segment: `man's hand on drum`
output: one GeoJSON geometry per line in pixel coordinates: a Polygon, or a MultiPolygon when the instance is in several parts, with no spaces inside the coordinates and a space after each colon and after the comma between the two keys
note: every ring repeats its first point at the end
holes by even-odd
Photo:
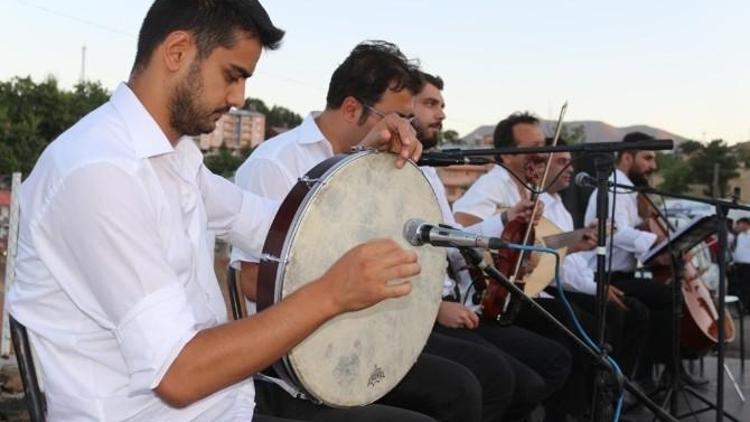
{"type": "Polygon", "coordinates": [[[415,129],[408,120],[394,113],[387,115],[376,124],[360,143],[359,146],[366,148],[374,148],[381,151],[389,151],[398,154],[396,165],[398,168],[402,168],[408,159],[416,161],[420,158],[422,151],[422,146],[417,138],[415,129]]]}
{"type": "Polygon", "coordinates": [[[321,277],[320,282],[327,284],[333,304],[337,313],[359,310],[373,305],[385,299],[400,297],[408,294],[411,290],[411,284],[408,279],[419,274],[420,270],[416,252],[405,250],[394,241],[389,239],[379,239],[370,241],[352,248],[330,267],[326,273],[321,277]]]}
{"type": "MultiPolygon", "coordinates": [[[[507,221],[519,220],[523,223],[529,222],[534,206],[534,202],[524,199],[513,207],[507,210],[507,221]]],[[[534,224],[538,223],[544,211],[544,203],[539,200],[534,220],[534,224]]]]}
{"type": "Polygon", "coordinates": [[[477,315],[467,307],[460,303],[446,301],[442,301],[440,305],[437,317],[437,321],[442,325],[449,328],[462,328],[473,329],[477,327],[479,323],[479,319],[477,315]]]}

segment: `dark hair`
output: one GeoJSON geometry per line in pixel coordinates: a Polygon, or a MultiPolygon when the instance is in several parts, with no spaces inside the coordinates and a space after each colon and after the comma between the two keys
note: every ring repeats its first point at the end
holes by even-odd
{"type": "MultiPolygon", "coordinates": [[[[636,132],[629,132],[623,137],[622,142],[634,142],[646,140],[651,140],[655,139],[654,137],[649,135],[642,132],[634,131],[636,132]]],[[[633,156],[639,151],[635,150],[630,150],[628,151],[622,151],[618,153],[617,158],[618,163],[624,154],[629,154],[633,156]]]]}
{"type": "MultiPolygon", "coordinates": [[[[347,97],[353,97],[366,105],[372,106],[380,101],[387,89],[398,91],[406,89],[415,95],[421,91],[424,83],[419,70],[418,62],[407,59],[395,44],[383,41],[367,41],[357,45],[343,63],[338,66],[331,77],[327,97],[327,109],[338,109],[347,97]]],[[[369,111],[366,107],[359,122],[363,122],[367,118],[369,111]]]]}
{"type": "Polygon", "coordinates": [[[198,59],[206,58],[216,47],[231,48],[237,40],[237,32],[244,32],[259,40],[263,47],[270,49],[277,49],[284,35],[284,31],[274,26],[263,6],[256,0],[156,0],[149,9],[140,29],[136,56],[132,73],[140,73],[147,65],[156,47],[165,40],[170,33],[180,30],[189,31],[194,35],[198,51],[198,59]]]}
{"type": "Polygon", "coordinates": [[[421,76],[425,83],[426,84],[430,84],[436,87],[438,90],[442,91],[444,88],[444,82],[440,77],[436,75],[432,75],[425,72],[420,72],[421,76]]]}
{"type": "Polygon", "coordinates": [[[528,112],[517,112],[512,114],[498,123],[494,131],[493,138],[493,143],[495,148],[511,147],[515,145],[515,140],[513,136],[513,129],[516,124],[527,124],[538,125],[540,122],[538,118],[528,112]]]}
{"type": "Polygon", "coordinates": [[[746,217],[742,217],[737,220],[737,223],[742,223],[750,225],[750,218],[746,217]]]}

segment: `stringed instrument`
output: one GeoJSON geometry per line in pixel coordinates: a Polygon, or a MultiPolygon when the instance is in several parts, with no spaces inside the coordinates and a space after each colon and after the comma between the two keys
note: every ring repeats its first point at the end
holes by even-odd
{"type": "MultiPolygon", "coordinates": [[[[550,165],[554,154],[549,154],[546,158],[539,154],[532,154],[527,161],[524,170],[524,183],[534,187],[530,198],[533,203],[531,215],[527,222],[517,219],[511,220],[505,225],[501,238],[504,242],[525,245],[533,245],[535,241],[534,221],[539,213],[539,186],[546,186],[550,165]]],[[[498,282],[489,280],[482,297],[482,318],[498,321],[502,325],[512,324],[521,308],[522,301],[518,298],[512,296],[509,291],[498,282]]],[[[526,251],[509,248],[501,248],[493,258],[496,268],[512,282],[516,284],[521,290],[525,290],[525,277],[528,267],[528,261],[530,254],[526,251]]],[[[562,106],[552,145],[556,147],[562,128],[562,123],[567,107],[567,102],[562,106]]]]}
{"type": "MultiPolygon", "coordinates": [[[[718,311],[707,287],[701,278],[703,272],[695,264],[697,255],[692,252],[703,245],[697,245],[688,253],[683,256],[683,260],[677,264],[681,265],[682,279],[683,309],[680,324],[680,343],[683,349],[701,353],[709,350],[718,343],[718,311]]],[[[638,204],[639,214],[643,221],[641,228],[666,238],[670,232],[675,230],[661,216],[645,193],[638,193],[638,204]]],[[[667,284],[671,283],[675,277],[673,265],[658,265],[650,267],[654,280],[667,284]]],[[[724,327],[724,337],[728,343],[734,340],[735,334],[735,327],[729,312],[725,310],[724,327]]]]}

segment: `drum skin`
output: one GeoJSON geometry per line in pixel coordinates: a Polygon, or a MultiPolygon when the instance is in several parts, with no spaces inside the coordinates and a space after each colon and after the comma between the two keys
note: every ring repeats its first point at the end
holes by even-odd
{"type": "Polygon", "coordinates": [[[405,248],[418,252],[422,273],[411,281],[413,290],[405,297],[387,300],[364,310],[342,314],[326,322],[273,366],[278,375],[321,403],[334,407],[351,407],[372,403],[390,391],[404,376],[419,356],[434,323],[440,302],[446,263],[446,249],[429,246],[413,247],[403,238],[402,229],[408,219],[417,218],[436,223],[442,222],[440,209],[432,189],[418,167],[410,162],[401,170],[395,168],[395,156],[387,153],[362,152],[330,158],[312,169],[305,177],[316,181],[299,181],[285,200],[273,223],[264,247],[264,254],[280,259],[263,259],[259,269],[258,306],[261,311],[319,277],[349,249],[368,240],[379,238],[391,238],[405,248]]]}

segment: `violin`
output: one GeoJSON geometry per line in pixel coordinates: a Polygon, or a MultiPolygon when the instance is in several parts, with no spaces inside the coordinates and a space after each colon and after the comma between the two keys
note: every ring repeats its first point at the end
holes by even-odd
{"type": "MultiPolygon", "coordinates": [[[[524,183],[534,187],[530,198],[533,203],[531,215],[528,221],[516,218],[505,225],[501,238],[505,242],[524,245],[533,245],[535,241],[534,224],[540,209],[538,195],[540,191],[539,186],[545,186],[549,173],[550,164],[554,154],[549,154],[546,158],[540,154],[534,154],[529,157],[524,168],[524,183]]],[[[483,293],[482,302],[482,314],[483,318],[496,321],[502,325],[507,325],[512,323],[520,311],[522,302],[519,298],[512,296],[508,290],[495,280],[490,280],[483,293]]],[[[529,252],[508,248],[501,248],[494,257],[494,263],[498,270],[523,291],[525,290],[524,279],[528,269],[529,252]]],[[[552,146],[556,146],[561,132],[563,118],[567,108],[566,102],[561,110],[552,146]]]]}

